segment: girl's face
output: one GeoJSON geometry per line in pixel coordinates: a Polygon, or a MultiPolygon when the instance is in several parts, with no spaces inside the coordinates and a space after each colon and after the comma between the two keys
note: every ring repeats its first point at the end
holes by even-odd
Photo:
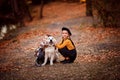
{"type": "Polygon", "coordinates": [[[65,30],[64,31],[63,29],[62,34],[63,39],[67,39],[69,37],[69,33],[65,30]]]}

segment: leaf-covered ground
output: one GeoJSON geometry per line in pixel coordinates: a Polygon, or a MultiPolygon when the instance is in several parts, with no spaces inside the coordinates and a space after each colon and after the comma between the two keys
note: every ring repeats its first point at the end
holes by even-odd
{"type": "MultiPolygon", "coordinates": [[[[50,3],[45,6],[44,11],[44,17],[42,20],[38,20],[37,21],[39,12],[35,12],[39,10],[38,6],[37,6],[31,10],[32,14],[33,17],[34,15],[34,21],[30,22],[31,23],[26,23],[26,27],[23,27],[18,29],[11,33],[7,34],[7,38],[3,41],[0,42],[0,79],[3,80],[119,80],[120,78],[120,34],[119,32],[120,28],[112,28],[94,27],[92,26],[93,20],[91,17],[85,17],[85,4],[71,3],[50,3]],[[66,26],[71,29],[71,30],[73,34],[71,37],[73,40],[76,46],[77,52],[77,57],[74,63],[70,64],[66,64],[56,63],[53,66],[47,65],[43,67],[36,67],[34,64],[35,59],[34,55],[34,51],[38,46],[40,42],[45,34],[51,34],[59,41],[61,38],[61,27],[66,26]]],[[[64,57],[60,56],[60,60],[64,59],[62,58],[64,57]]]]}

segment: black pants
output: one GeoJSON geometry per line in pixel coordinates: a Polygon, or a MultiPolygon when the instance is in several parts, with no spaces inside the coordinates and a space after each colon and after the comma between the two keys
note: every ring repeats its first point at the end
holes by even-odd
{"type": "Polygon", "coordinates": [[[59,49],[58,50],[61,54],[62,55],[65,57],[68,57],[72,63],[73,61],[74,63],[75,58],[76,60],[76,56],[77,54],[76,49],[70,50],[67,49],[67,47],[63,47],[65,48],[59,49]]]}

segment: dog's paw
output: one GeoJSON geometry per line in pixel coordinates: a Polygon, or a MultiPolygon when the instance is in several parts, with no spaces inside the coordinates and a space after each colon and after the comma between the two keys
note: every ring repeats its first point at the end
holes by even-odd
{"type": "Polygon", "coordinates": [[[39,67],[41,67],[41,64],[38,64],[36,61],[35,65],[39,67]]]}
{"type": "Polygon", "coordinates": [[[43,66],[45,66],[45,64],[40,65],[43,66]]]}
{"type": "Polygon", "coordinates": [[[53,64],[54,63],[50,63],[51,67],[53,64]]]}

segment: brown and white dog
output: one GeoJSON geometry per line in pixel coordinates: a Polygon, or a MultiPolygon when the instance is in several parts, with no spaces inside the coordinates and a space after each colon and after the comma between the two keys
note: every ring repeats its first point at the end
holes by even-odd
{"type": "Polygon", "coordinates": [[[42,66],[46,65],[46,64],[49,58],[50,64],[50,65],[54,65],[53,64],[54,61],[58,61],[58,54],[57,50],[55,46],[56,42],[56,40],[53,36],[49,35],[47,35],[46,37],[45,35],[44,44],[44,48],[45,46],[44,50],[45,52],[44,61],[42,65],[42,66]]]}

